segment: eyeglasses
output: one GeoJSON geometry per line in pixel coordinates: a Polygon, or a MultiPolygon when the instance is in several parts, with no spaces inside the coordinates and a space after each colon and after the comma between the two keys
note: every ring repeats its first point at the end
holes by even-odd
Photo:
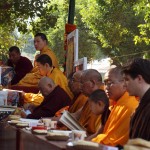
{"type": "Polygon", "coordinates": [[[119,83],[120,82],[124,81],[125,80],[114,81],[116,82],[113,81],[105,80],[104,83],[105,86],[109,86],[109,87],[119,83]]]}

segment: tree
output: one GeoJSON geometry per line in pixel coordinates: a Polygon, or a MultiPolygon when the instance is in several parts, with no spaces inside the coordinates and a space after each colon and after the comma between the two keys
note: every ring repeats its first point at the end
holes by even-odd
{"type": "MultiPolygon", "coordinates": [[[[35,21],[33,26],[36,27],[32,29],[35,31],[40,31],[46,33],[46,34],[48,37],[50,46],[54,51],[59,59],[59,60],[61,64],[65,61],[64,58],[65,53],[64,48],[64,40],[65,24],[67,23],[68,13],[68,1],[64,0],[65,1],[53,0],[46,6],[48,7],[45,7],[47,14],[49,14],[49,18],[54,18],[49,20],[44,16],[42,16],[44,17],[35,21]]],[[[91,58],[101,58],[103,55],[100,50],[100,48],[97,43],[98,42],[100,42],[95,38],[93,36],[89,31],[90,30],[86,27],[85,23],[82,22],[82,18],[79,12],[80,8],[80,5],[78,1],[76,2],[76,6],[75,25],[76,23],[78,30],[79,28],[79,58],[86,57],[88,58],[88,62],[91,58]]]]}
{"type": "Polygon", "coordinates": [[[34,22],[37,17],[45,14],[44,7],[45,9],[45,6],[49,0],[1,0],[0,3],[0,31],[1,35],[0,42],[0,51],[3,55],[3,57],[7,58],[7,53],[10,46],[15,45],[19,47],[22,50],[25,45],[28,35],[30,31],[28,28],[30,23],[34,22]],[[20,31],[20,33],[17,32],[20,31]]]}
{"type": "Polygon", "coordinates": [[[45,6],[49,0],[1,0],[0,3],[0,26],[11,26],[13,30],[14,29],[16,28],[14,27],[18,27],[19,32],[20,31],[27,32],[27,27],[28,23],[34,21],[34,20],[37,16],[41,16],[45,14],[44,7],[45,9],[45,6]],[[29,19],[30,17],[30,21],[29,19]]]}
{"type": "Polygon", "coordinates": [[[149,46],[144,43],[136,43],[135,45],[134,39],[137,35],[141,35],[139,31],[138,26],[144,23],[144,16],[140,14],[141,15],[135,15],[135,5],[140,5],[139,2],[136,2],[133,0],[128,1],[124,0],[123,1],[117,0],[90,0],[88,2],[86,1],[85,0],[82,4],[82,8],[80,12],[81,13],[83,22],[85,22],[87,26],[98,40],[101,48],[104,54],[113,59],[116,63],[120,62],[122,63],[126,62],[127,59],[139,56],[143,56],[144,52],[149,50],[149,46]]]}
{"type": "Polygon", "coordinates": [[[143,1],[138,1],[140,2],[133,7],[133,8],[136,13],[136,15],[142,15],[144,18],[144,22],[138,26],[140,33],[140,35],[136,35],[134,39],[134,40],[136,44],[138,43],[145,42],[148,46],[150,43],[150,4],[148,0],[141,0],[143,1]]]}
{"type": "Polygon", "coordinates": [[[1,34],[0,43],[0,53],[2,56],[4,63],[7,60],[8,56],[8,51],[11,46],[18,46],[21,52],[26,51],[24,52],[33,53],[31,54],[35,53],[35,49],[33,43],[33,39],[32,35],[26,34],[20,34],[17,30],[16,28],[13,32],[8,29],[8,27],[6,28],[0,28],[0,36],[1,34]],[[27,48],[27,46],[29,46],[30,44],[30,48],[27,48]]]}
{"type": "MultiPolygon", "coordinates": [[[[96,59],[106,56],[110,57],[117,63],[124,63],[127,59],[137,57],[141,57],[145,54],[145,57],[149,57],[149,45],[150,39],[149,35],[150,29],[150,8],[149,10],[150,5],[148,0],[90,0],[86,1],[82,0],[76,0],[75,23],[79,30],[79,58],[83,57],[88,57],[89,61],[91,58],[96,59]]],[[[68,0],[6,0],[8,1],[0,0],[0,30],[2,34],[7,42],[1,42],[1,48],[8,47],[8,43],[12,43],[16,42],[11,36],[16,27],[21,33],[26,33],[31,32],[34,34],[37,32],[44,32],[48,36],[50,47],[53,49],[60,61],[60,63],[64,63],[64,55],[65,53],[63,49],[64,35],[64,28],[67,21],[68,15],[68,0]]],[[[31,44],[28,48],[27,44],[19,43],[24,46],[26,51],[31,48],[31,44]]],[[[29,34],[25,34],[26,37],[29,34]]],[[[19,42],[25,42],[24,40],[19,42]]]]}

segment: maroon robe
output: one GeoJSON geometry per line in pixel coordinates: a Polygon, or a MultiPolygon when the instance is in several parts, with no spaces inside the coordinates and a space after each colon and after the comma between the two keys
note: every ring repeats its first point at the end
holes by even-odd
{"type": "Polygon", "coordinates": [[[32,70],[33,66],[31,62],[28,58],[21,56],[20,57],[20,58],[16,65],[14,66],[10,59],[8,59],[7,65],[13,67],[15,72],[15,75],[11,82],[12,85],[16,84],[28,73],[32,70]]]}
{"type": "Polygon", "coordinates": [[[148,89],[146,93],[144,95],[140,101],[139,105],[134,114],[132,117],[130,125],[130,138],[132,139],[136,138],[140,138],[150,141],[150,89],[148,89]]]}
{"type": "Polygon", "coordinates": [[[66,106],[70,106],[71,102],[71,100],[67,93],[59,86],[57,86],[48,96],[44,98],[43,102],[37,107],[34,109],[33,113],[28,115],[27,118],[36,119],[40,119],[42,117],[53,117],[57,111],[66,106]]]}

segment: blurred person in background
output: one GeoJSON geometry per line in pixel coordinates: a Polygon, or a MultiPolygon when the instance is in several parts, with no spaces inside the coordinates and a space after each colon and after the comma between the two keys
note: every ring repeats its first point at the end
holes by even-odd
{"type": "Polygon", "coordinates": [[[32,62],[26,57],[21,56],[21,54],[20,50],[17,46],[13,46],[9,48],[9,58],[7,62],[7,65],[13,68],[15,73],[13,79],[11,81],[11,85],[17,84],[24,76],[32,70],[33,66],[32,67],[32,62]]]}

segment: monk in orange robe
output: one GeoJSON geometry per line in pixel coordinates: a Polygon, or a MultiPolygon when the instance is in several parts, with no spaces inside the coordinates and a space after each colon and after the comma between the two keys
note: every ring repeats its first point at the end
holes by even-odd
{"type": "MultiPolygon", "coordinates": [[[[52,66],[52,61],[50,57],[48,55],[44,54],[42,55],[41,55],[37,58],[36,62],[39,69],[39,71],[42,76],[46,76],[52,79],[53,79],[54,82],[66,91],[66,92],[69,96],[71,99],[73,96],[73,95],[68,86],[68,82],[66,76],[58,69],[52,66]]],[[[25,93],[24,98],[24,103],[32,103],[36,105],[41,105],[39,104],[43,101],[43,97],[42,94],[25,93]]]]}
{"type": "MultiPolygon", "coordinates": [[[[55,117],[60,117],[65,110],[67,110],[71,113],[73,113],[80,109],[82,107],[83,107],[87,100],[87,97],[83,94],[81,92],[81,79],[82,71],[78,71],[74,73],[73,74],[72,76],[68,78],[69,82],[68,80],[68,85],[70,89],[74,96],[72,100],[70,108],[69,106],[63,108],[57,112],[56,111],[55,117]]],[[[53,117],[53,119],[58,121],[59,119],[60,118],[56,118],[54,119],[53,117]]]]}
{"type": "MultiPolygon", "coordinates": [[[[90,102],[86,101],[85,105],[80,109],[76,112],[72,114],[86,130],[89,135],[90,135],[96,132],[98,129],[100,125],[101,120],[101,116],[96,115],[93,113],[92,112],[90,108],[89,103],[90,102]]],[[[91,69],[90,69],[83,71],[83,73],[81,79],[81,89],[83,94],[88,97],[94,91],[100,88],[103,88],[102,79],[101,75],[97,70],[91,69]]]]}
{"type": "Polygon", "coordinates": [[[115,67],[108,70],[104,77],[105,91],[107,95],[110,99],[115,101],[117,103],[113,103],[115,104],[112,108],[111,112],[105,125],[104,126],[104,130],[100,133],[94,138],[92,140],[93,142],[97,142],[103,144],[113,146],[126,144],[126,143],[129,138],[129,129],[130,119],[135,110],[138,105],[138,103],[137,99],[133,96],[129,96],[129,95],[126,91],[126,89],[125,82],[123,78],[122,69],[118,67],[115,67]]]}
{"type": "MultiPolygon", "coordinates": [[[[52,65],[56,68],[60,67],[58,65],[58,61],[53,51],[49,48],[48,47],[48,41],[46,35],[42,33],[37,33],[35,36],[34,41],[34,45],[37,51],[38,50],[39,50],[41,55],[43,54],[47,54],[52,60],[52,65]]],[[[37,87],[39,81],[42,76],[41,75],[37,67],[38,66],[35,66],[30,73],[29,73],[16,85],[19,86],[26,86],[28,87],[35,86],[37,87]]]]}
{"type": "Polygon", "coordinates": [[[82,107],[83,107],[87,100],[87,97],[83,94],[81,92],[81,81],[82,71],[78,71],[74,73],[72,77],[69,81],[68,85],[70,89],[74,95],[74,98],[72,100],[72,104],[69,109],[68,111],[71,113],[73,113],[80,109],[82,107]]]}
{"type": "Polygon", "coordinates": [[[83,107],[87,100],[87,97],[81,93],[79,95],[74,97],[72,101],[74,101],[72,105],[72,102],[70,107],[68,106],[65,107],[61,109],[57,112],[56,113],[54,118],[53,119],[54,120],[58,121],[59,119],[60,118],[55,118],[56,117],[60,117],[66,109],[68,111],[71,113],[74,113],[79,110],[79,109],[83,107]],[[74,100],[75,98],[75,102],[74,100]]]}
{"type": "Polygon", "coordinates": [[[70,113],[74,113],[79,110],[79,109],[83,107],[87,100],[87,98],[84,94],[80,93],[76,98],[74,102],[70,107],[68,110],[70,113]]]}

